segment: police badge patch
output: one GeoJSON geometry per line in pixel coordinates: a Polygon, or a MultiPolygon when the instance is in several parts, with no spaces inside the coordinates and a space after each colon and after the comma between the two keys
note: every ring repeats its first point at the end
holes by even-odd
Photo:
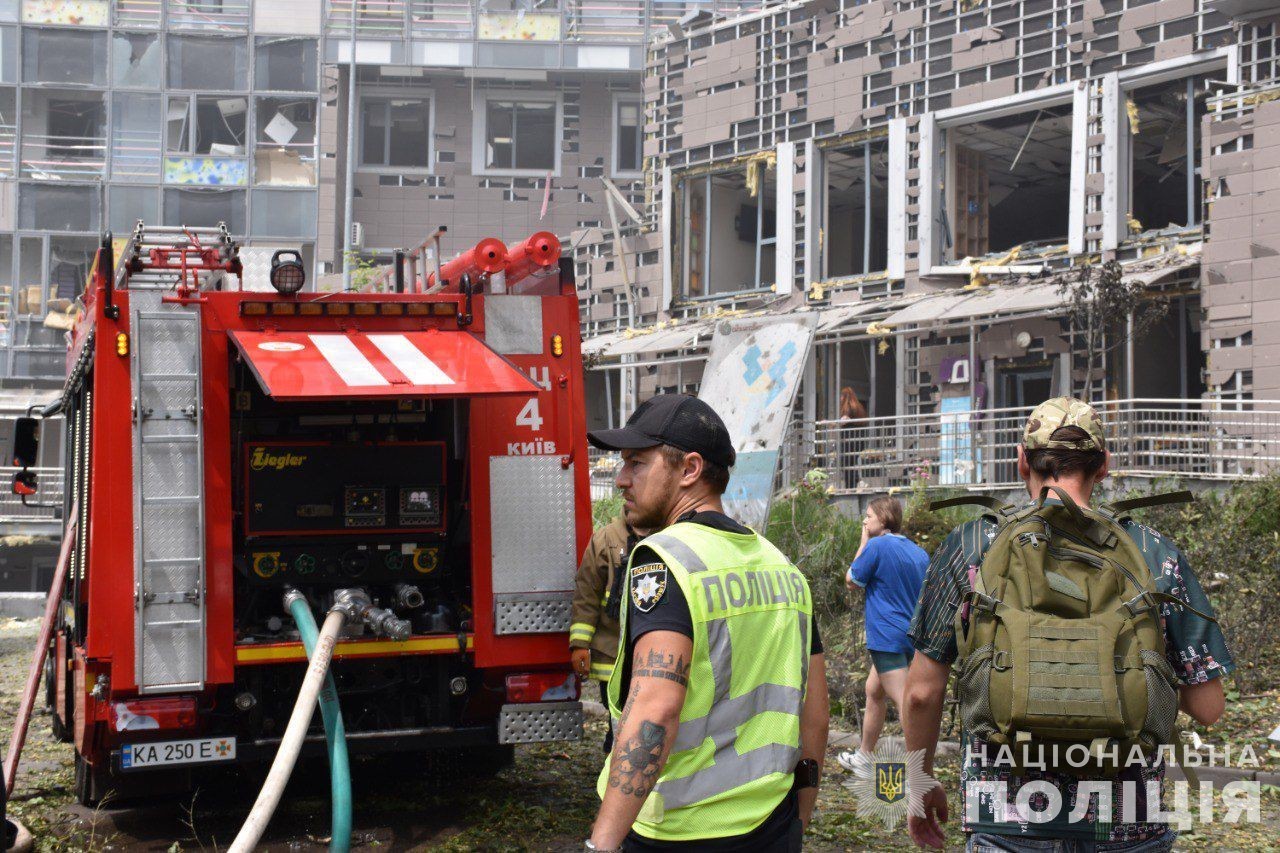
{"type": "Polygon", "coordinates": [[[637,610],[647,613],[661,600],[667,589],[668,577],[667,567],[661,563],[653,563],[635,567],[632,572],[631,581],[631,598],[637,610]]]}

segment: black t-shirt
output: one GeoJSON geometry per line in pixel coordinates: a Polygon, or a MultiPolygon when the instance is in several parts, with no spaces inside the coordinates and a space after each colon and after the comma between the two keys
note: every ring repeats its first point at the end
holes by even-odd
{"type": "MultiPolygon", "coordinates": [[[[640,637],[649,632],[659,630],[675,631],[693,639],[692,619],[686,598],[678,584],[669,582],[657,602],[647,611],[640,611],[628,595],[628,629],[629,644],[633,647],[640,637]]],[[[733,533],[750,534],[751,530],[721,512],[705,511],[698,513],[691,512],[679,518],[679,522],[690,522],[733,533]]],[[[634,554],[630,564],[635,567],[662,563],[657,554],[647,547],[640,547],[634,554]]],[[[811,654],[823,653],[823,647],[815,619],[811,618],[811,654]]]]}
{"type": "MultiPolygon", "coordinates": [[[[667,842],[644,838],[633,831],[628,835],[626,849],[641,851],[649,850],[692,849],[729,853],[774,849],[785,842],[799,816],[795,795],[790,792],[763,822],[751,832],[741,835],[688,842],[667,842]]],[[[687,601],[678,584],[668,582],[658,601],[648,611],[641,611],[636,607],[631,595],[627,594],[629,643],[632,647],[646,633],[658,630],[675,631],[693,639],[692,618],[687,601]]],[[[749,534],[750,530],[722,513],[711,511],[691,512],[678,519],[679,522],[691,522],[734,533],[749,534]]],[[[633,556],[631,565],[638,567],[662,562],[652,549],[641,547],[633,556]]],[[[811,619],[811,654],[823,653],[823,648],[816,621],[811,619]]],[[[624,668],[622,692],[625,697],[629,686],[630,655],[622,661],[624,668]]]]}

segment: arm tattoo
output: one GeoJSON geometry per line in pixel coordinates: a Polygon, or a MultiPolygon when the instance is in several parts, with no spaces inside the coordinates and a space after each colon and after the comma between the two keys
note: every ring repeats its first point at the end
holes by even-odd
{"type": "Polygon", "coordinates": [[[630,795],[642,799],[646,798],[656,784],[667,728],[645,719],[641,722],[639,734],[616,745],[612,759],[608,785],[619,789],[625,795],[630,795]]]}
{"type": "Polygon", "coordinates": [[[633,671],[633,678],[659,678],[672,681],[682,686],[687,686],[690,664],[684,663],[682,656],[678,658],[672,655],[650,650],[645,664],[633,671]]]}

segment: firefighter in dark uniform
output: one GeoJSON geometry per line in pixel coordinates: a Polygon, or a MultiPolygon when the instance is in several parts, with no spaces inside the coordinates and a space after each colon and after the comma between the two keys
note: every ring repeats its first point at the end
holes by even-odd
{"type": "MultiPolygon", "coordinates": [[[[605,690],[614,667],[619,638],[619,604],[623,596],[623,582],[630,553],[646,532],[633,530],[621,515],[594,533],[583,556],[577,575],[571,615],[570,638],[571,655],[574,671],[584,680],[589,679],[600,682],[602,702],[607,702],[605,690]]],[[[612,728],[605,736],[604,752],[612,748],[612,728]]]]}

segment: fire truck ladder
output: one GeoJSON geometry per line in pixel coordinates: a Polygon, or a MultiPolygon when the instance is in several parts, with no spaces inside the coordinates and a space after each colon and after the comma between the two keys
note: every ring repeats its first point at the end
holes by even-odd
{"type": "Polygon", "coordinates": [[[146,228],[140,223],[123,255],[119,283],[129,291],[135,532],[135,569],[134,582],[136,677],[140,692],[155,693],[202,689],[205,679],[205,536],[203,506],[203,431],[201,388],[201,323],[199,289],[236,264],[236,247],[224,229],[146,228]]]}

